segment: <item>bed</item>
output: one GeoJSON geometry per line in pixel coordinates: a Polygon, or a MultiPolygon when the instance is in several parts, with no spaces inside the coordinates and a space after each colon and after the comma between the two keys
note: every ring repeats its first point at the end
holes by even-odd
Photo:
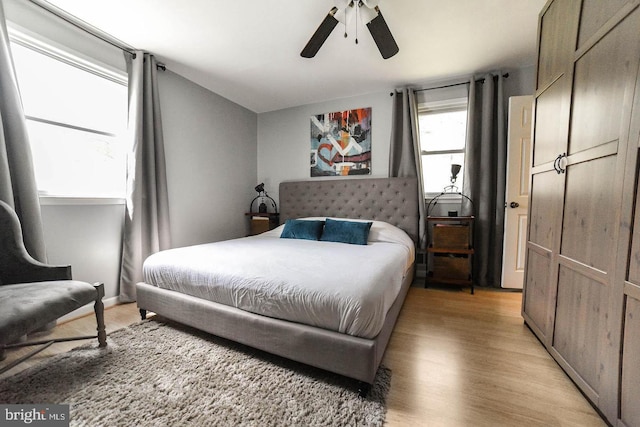
{"type": "Polygon", "coordinates": [[[281,224],[290,219],[323,220],[327,218],[356,220],[364,219],[373,221],[367,246],[279,238],[283,226],[258,236],[160,252],[149,257],[145,263],[145,283],[137,283],[137,300],[143,319],[147,310],[218,336],[238,342],[261,350],[358,380],[364,394],[373,381],[409,287],[413,280],[415,266],[413,250],[418,234],[417,184],[415,178],[371,178],[365,179],[282,182],[279,188],[281,224]],[[287,251],[312,254],[325,268],[326,273],[309,275],[306,285],[315,286],[314,294],[326,288],[329,295],[347,293],[360,286],[355,279],[362,273],[338,275],[348,268],[343,264],[332,270],[330,265],[339,263],[341,257],[370,258],[370,264],[381,264],[388,259],[390,263],[372,276],[378,290],[365,291],[372,295],[359,300],[373,300],[373,309],[358,306],[342,316],[345,304],[331,300],[321,300],[324,307],[322,312],[302,301],[285,280],[286,273],[274,267],[293,257],[287,251]],[[223,260],[226,269],[222,278],[209,278],[207,269],[194,264],[197,258],[223,260]],[[226,291],[213,291],[202,285],[206,282],[222,282],[226,280],[232,287],[241,282],[240,297],[226,291]],[[394,229],[402,229],[405,239],[402,244],[385,242],[390,236],[395,239],[394,229]],[[279,254],[279,262],[264,263],[264,250],[279,254]],[[313,252],[324,243],[334,258],[326,258],[313,252]],[[239,281],[231,267],[250,273],[251,280],[239,281]],[[259,282],[270,283],[268,290],[258,289],[259,282]],[[168,266],[176,262],[182,267],[177,272],[168,266]],[[342,281],[352,279],[353,286],[341,286],[342,281]],[[378,293],[386,295],[381,302],[374,297],[378,293]],[[250,294],[249,287],[258,294],[250,294]],[[393,252],[384,252],[392,246],[393,252]]]}

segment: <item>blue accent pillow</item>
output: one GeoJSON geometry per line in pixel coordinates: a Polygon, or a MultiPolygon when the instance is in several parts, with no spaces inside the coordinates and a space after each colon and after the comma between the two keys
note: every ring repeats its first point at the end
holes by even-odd
{"type": "Polygon", "coordinates": [[[315,240],[319,240],[323,231],[324,221],[316,220],[305,220],[287,219],[284,228],[281,234],[280,238],[315,240]]]}
{"type": "Polygon", "coordinates": [[[373,222],[364,222],[344,221],[334,220],[327,218],[325,223],[324,230],[320,239],[323,241],[327,241],[363,245],[367,245],[369,232],[373,222]]]}

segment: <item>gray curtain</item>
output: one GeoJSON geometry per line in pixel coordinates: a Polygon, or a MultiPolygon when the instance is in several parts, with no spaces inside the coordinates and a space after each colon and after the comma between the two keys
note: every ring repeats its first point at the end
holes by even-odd
{"type": "Polygon", "coordinates": [[[32,257],[42,262],[46,262],[46,256],[41,214],[26,123],[11,54],[3,7],[0,1],[0,159],[0,199],[14,208],[21,222],[24,241],[27,250],[32,257]]]}
{"type": "Polygon", "coordinates": [[[169,211],[164,148],[157,79],[157,62],[153,56],[142,52],[136,52],[135,56],[125,52],[129,81],[129,129],[133,143],[133,149],[128,160],[127,189],[119,297],[122,302],[136,301],[136,283],[142,281],[142,266],[145,259],[152,254],[170,247],[169,211]]]}
{"type": "Polygon", "coordinates": [[[418,184],[418,195],[417,193],[419,212],[419,248],[426,248],[425,201],[422,178],[422,162],[418,137],[418,113],[414,90],[407,88],[396,90],[393,102],[391,137],[389,160],[389,177],[416,177],[418,184]]]}
{"type": "Polygon", "coordinates": [[[475,284],[480,286],[499,287],[501,280],[504,222],[504,210],[506,178],[506,134],[503,87],[503,76],[488,74],[480,82],[470,79],[469,95],[464,185],[463,193],[473,200],[474,213],[476,217],[475,225],[474,246],[475,250],[473,271],[475,284]]]}

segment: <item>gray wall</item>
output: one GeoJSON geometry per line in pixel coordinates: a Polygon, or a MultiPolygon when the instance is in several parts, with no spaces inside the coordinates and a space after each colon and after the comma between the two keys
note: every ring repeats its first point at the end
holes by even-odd
{"type": "Polygon", "coordinates": [[[248,220],[244,215],[255,193],[253,189],[256,184],[257,118],[256,114],[168,70],[158,74],[167,164],[172,243],[176,247],[240,237],[248,232],[248,220]]]}
{"type": "Polygon", "coordinates": [[[504,89],[507,100],[507,107],[508,105],[508,97],[512,96],[527,95],[533,95],[535,91],[535,65],[521,68],[517,70],[513,70],[509,72],[509,77],[504,82],[504,89]]]}
{"type": "Polygon", "coordinates": [[[124,204],[118,201],[102,201],[96,200],[75,201],[71,204],[66,204],[60,200],[42,201],[42,213],[46,247],[49,263],[61,265],[71,264],[74,279],[93,283],[102,281],[105,285],[105,297],[110,298],[117,296],[121,246],[122,226],[124,219],[124,204]]]}

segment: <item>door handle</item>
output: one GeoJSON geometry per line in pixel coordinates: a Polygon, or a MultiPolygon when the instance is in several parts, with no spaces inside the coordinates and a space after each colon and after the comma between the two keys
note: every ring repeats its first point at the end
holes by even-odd
{"type": "Polygon", "coordinates": [[[563,174],[566,172],[567,160],[567,153],[563,153],[558,155],[554,161],[554,166],[553,164],[554,169],[557,173],[558,174],[563,174]]]}
{"type": "Polygon", "coordinates": [[[566,171],[567,163],[567,155],[566,153],[562,153],[559,158],[558,161],[558,166],[559,172],[557,173],[562,173],[563,175],[566,171]]]}
{"type": "Polygon", "coordinates": [[[516,208],[519,207],[519,203],[515,202],[511,202],[509,206],[512,208],[516,208]]]}
{"type": "Polygon", "coordinates": [[[559,154],[554,161],[553,168],[554,166],[554,170],[558,173],[556,174],[561,174],[561,171],[559,167],[559,162],[562,157],[562,154],[559,154]]]}

